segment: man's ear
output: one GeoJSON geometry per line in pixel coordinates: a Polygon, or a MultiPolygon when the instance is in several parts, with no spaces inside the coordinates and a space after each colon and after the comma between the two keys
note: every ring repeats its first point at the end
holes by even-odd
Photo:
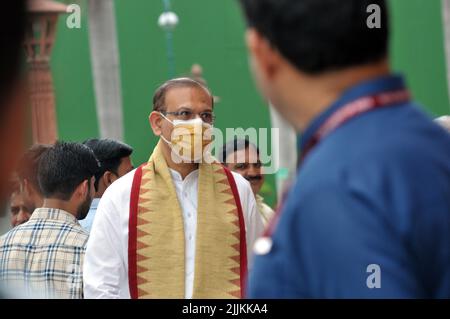
{"type": "Polygon", "coordinates": [[[74,194],[76,197],[77,198],[85,198],[89,192],[89,185],[90,181],[86,180],[85,180],[80,184],[79,184],[74,193],[74,194]]]}
{"type": "Polygon", "coordinates": [[[106,187],[104,188],[107,188],[117,179],[115,175],[111,172],[110,171],[106,171],[103,175],[102,178],[103,182],[106,187]]]}
{"type": "Polygon", "coordinates": [[[269,41],[260,34],[257,30],[253,28],[249,28],[246,32],[246,41],[249,52],[253,59],[253,63],[255,63],[259,71],[263,73],[262,75],[268,79],[272,79],[281,65],[281,57],[276,49],[271,45],[269,41]]]}
{"type": "Polygon", "coordinates": [[[149,122],[153,132],[155,136],[159,136],[162,134],[161,125],[162,120],[161,116],[159,112],[153,111],[149,116],[149,122]]]}

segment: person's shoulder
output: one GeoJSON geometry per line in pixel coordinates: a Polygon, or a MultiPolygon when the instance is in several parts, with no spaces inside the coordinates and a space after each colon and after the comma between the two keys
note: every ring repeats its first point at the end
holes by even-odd
{"type": "Polygon", "coordinates": [[[13,230],[11,230],[6,233],[0,236],[0,249],[5,244],[9,237],[10,238],[11,236],[11,231],[13,230]]]}
{"type": "Polygon", "coordinates": [[[24,232],[26,230],[24,229],[26,223],[17,226],[11,229],[6,233],[1,236],[0,237],[0,246],[2,246],[8,242],[10,242],[14,241],[14,238],[18,236],[24,232]]]}
{"type": "Polygon", "coordinates": [[[26,222],[11,229],[5,234],[0,237],[0,253],[7,253],[29,244],[31,242],[42,232],[43,225],[41,223],[38,227],[33,221],[30,220],[26,222]]]}
{"type": "Polygon", "coordinates": [[[306,159],[304,167],[319,172],[323,175],[327,174],[331,178],[339,172],[345,171],[349,174],[359,174],[359,170],[367,171],[370,167],[380,170],[396,168],[402,171],[420,165],[424,169],[423,162],[427,162],[429,169],[440,159],[450,159],[450,135],[436,124],[414,104],[412,103],[401,107],[372,112],[369,116],[362,116],[350,121],[334,132],[320,143],[316,147],[306,159]],[[334,165],[329,165],[330,161],[334,165]]]}
{"type": "MultiPolygon", "coordinates": [[[[372,145],[366,143],[366,149],[385,153],[383,157],[391,157],[407,155],[412,152],[416,156],[430,157],[431,153],[446,153],[450,155],[450,135],[436,123],[423,111],[423,107],[414,102],[411,102],[402,107],[393,109],[392,113],[388,113],[384,116],[379,115],[376,122],[369,128],[370,124],[365,126],[365,131],[372,131],[376,134],[371,134],[372,140],[372,145]]],[[[362,138],[366,138],[365,132],[361,133],[362,138]]]]}
{"type": "Polygon", "coordinates": [[[121,188],[124,189],[130,188],[131,190],[131,187],[137,168],[136,168],[118,179],[113,183],[112,183],[110,187],[114,186],[114,188],[119,189],[121,188]]]}
{"type": "Polygon", "coordinates": [[[380,135],[380,140],[371,147],[367,147],[363,154],[365,161],[377,161],[383,168],[397,169],[398,171],[419,170],[423,172],[436,169],[438,167],[442,167],[442,163],[447,163],[446,167],[447,173],[450,168],[450,135],[423,112],[419,108],[419,106],[411,104],[403,117],[403,121],[398,121],[397,125],[392,124],[390,129],[384,135],[380,135]]]}
{"type": "Polygon", "coordinates": [[[65,239],[64,244],[68,246],[78,247],[83,248],[85,247],[89,237],[89,233],[85,230],[79,224],[77,225],[70,225],[70,227],[66,227],[67,230],[68,228],[68,235],[64,237],[65,239]]]}

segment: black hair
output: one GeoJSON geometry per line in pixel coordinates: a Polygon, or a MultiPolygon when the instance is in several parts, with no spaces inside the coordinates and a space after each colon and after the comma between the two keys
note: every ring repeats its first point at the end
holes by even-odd
{"type": "Polygon", "coordinates": [[[222,164],[226,164],[226,160],[229,155],[234,153],[240,150],[247,149],[252,146],[256,151],[259,156],[260,153],[259,148],[254,144],[250,142],[247,138],[243,139],[242,139],[235,137],[234,139],[229,141],[225,144],[223,145],[222,150],[220,155],[219,153],[219,159],[222,164]]]}
{"type": "Polygon", "coordinates": [[[45,198],[54,198],[68,201],[73,194],[75,190],[83,181],[88,180],[90,183],[90,179],[96,175],[100,167],[98,162],[92,150],[88,147],[80,143],[58,142],[44,153],[39,163],[38,178],[41,189],[45,198]]]}
{"type": "Polygon", "coordinates": [[[165,97],[167,93],[170,89],[177,88],[187,87],[194,88],[199,88],[204,90],[210,95],[211,99],[212,107],[214,107],[214,98],[211,92],[208,87],[204,84],[198,81],[191,78],[175,78],[167,81],[158,88],[155,92],[153,99],[153,111],[165,111],[165,97]]]}
{"type": "Polygon", "coordinates": [[[23,58],[22,50],[27,17],[26,10],[26,5],[27,1],[23,0],[14,0],[12,1],[3,1],[0,18],[0,37],[1,41],[0,54],[0,119],[4,110],[5,105],[3,105],[12,86],[18,78],[20,74],[20,69],[23,58]]]}
{"type": "Polygon", "coordinates": [[[243,8],[247,20],[248,26],[254,28],[266,38],[274,48],[278,50],[283,56],[301,71],[313,75],[381,61],[387,57],[389,37],[388,10],[385,0],[239,0],[243,8]],[[381,28],[369,28],[367,21],[373,12],[367,12],[370,5],[379,5],[381,28]]]}
{"type": "Polygon", "coordinates": [[[17,169],[17,176],[20,182],[26,179],[32,184],[36,191],[42,195],[42,191],[39,184],[38,179],[38,170],[40,161],[44,153],[50,149],[51,145],[37,144],[31,147],[22,157],[19,162],[17,169]]]}
{"type": "Polygon", "coordinates": [[[96,188],[100,178],[104,173],[108,171],[112,172],[118,176],[118,169],[120,165],[122,159],[129,156],[133,153],[133,148],[126,144],[116,140],[110,139],[89,139],[82,143],[89,147],[94,153],[100,164],[100,169],[96,177],[96,188]]]}

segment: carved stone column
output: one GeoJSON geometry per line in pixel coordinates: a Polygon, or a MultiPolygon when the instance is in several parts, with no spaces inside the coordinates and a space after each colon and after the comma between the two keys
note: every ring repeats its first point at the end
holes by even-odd
{"type": "Polygon", "coordinates": [[[57,140],[57,125],[56,118],[55,101],[52,77],[50,66],[50,61],[51,53],[55,39],[55,32],[59,13],[65,13],[67,6],[57,2],[49,0],[29,0],[28,9],[30,16],[25,42],[25,46],[27,58],[30,86],[30,95],[33,141],[35,143],[51,144],[57,140]]]}

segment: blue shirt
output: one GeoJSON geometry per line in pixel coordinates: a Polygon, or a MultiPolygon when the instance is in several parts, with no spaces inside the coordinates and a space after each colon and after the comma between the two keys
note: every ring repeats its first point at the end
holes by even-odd
{"type": "MultiPolygon", "coordinates": [[[[307,156],[297,176],[297,182],[290,192],[274,235],[272,249],[267,255],[256,256],[249,280],[248,293],[250,298],[450,298],[450,135],[434,123],[412,101],[374,110],[351,119],[322,140],[307,156]]],[[[404,81],[400,76],[386,76],[362,83],[350,89],[326,111],[316,119],[304,133],[300,142],[302,147],[331,114],[346,104],[363,96],[405,88],[404,81]]]]}
{"type": "Polygon", "coordinates": [[[97,209],[100,199],[101,198],[94,198],[92,201],[89,211],[87,215],[84,219],[79,221],[80,225],[89,233],[90,233],[94,219],[97,209]]]}

